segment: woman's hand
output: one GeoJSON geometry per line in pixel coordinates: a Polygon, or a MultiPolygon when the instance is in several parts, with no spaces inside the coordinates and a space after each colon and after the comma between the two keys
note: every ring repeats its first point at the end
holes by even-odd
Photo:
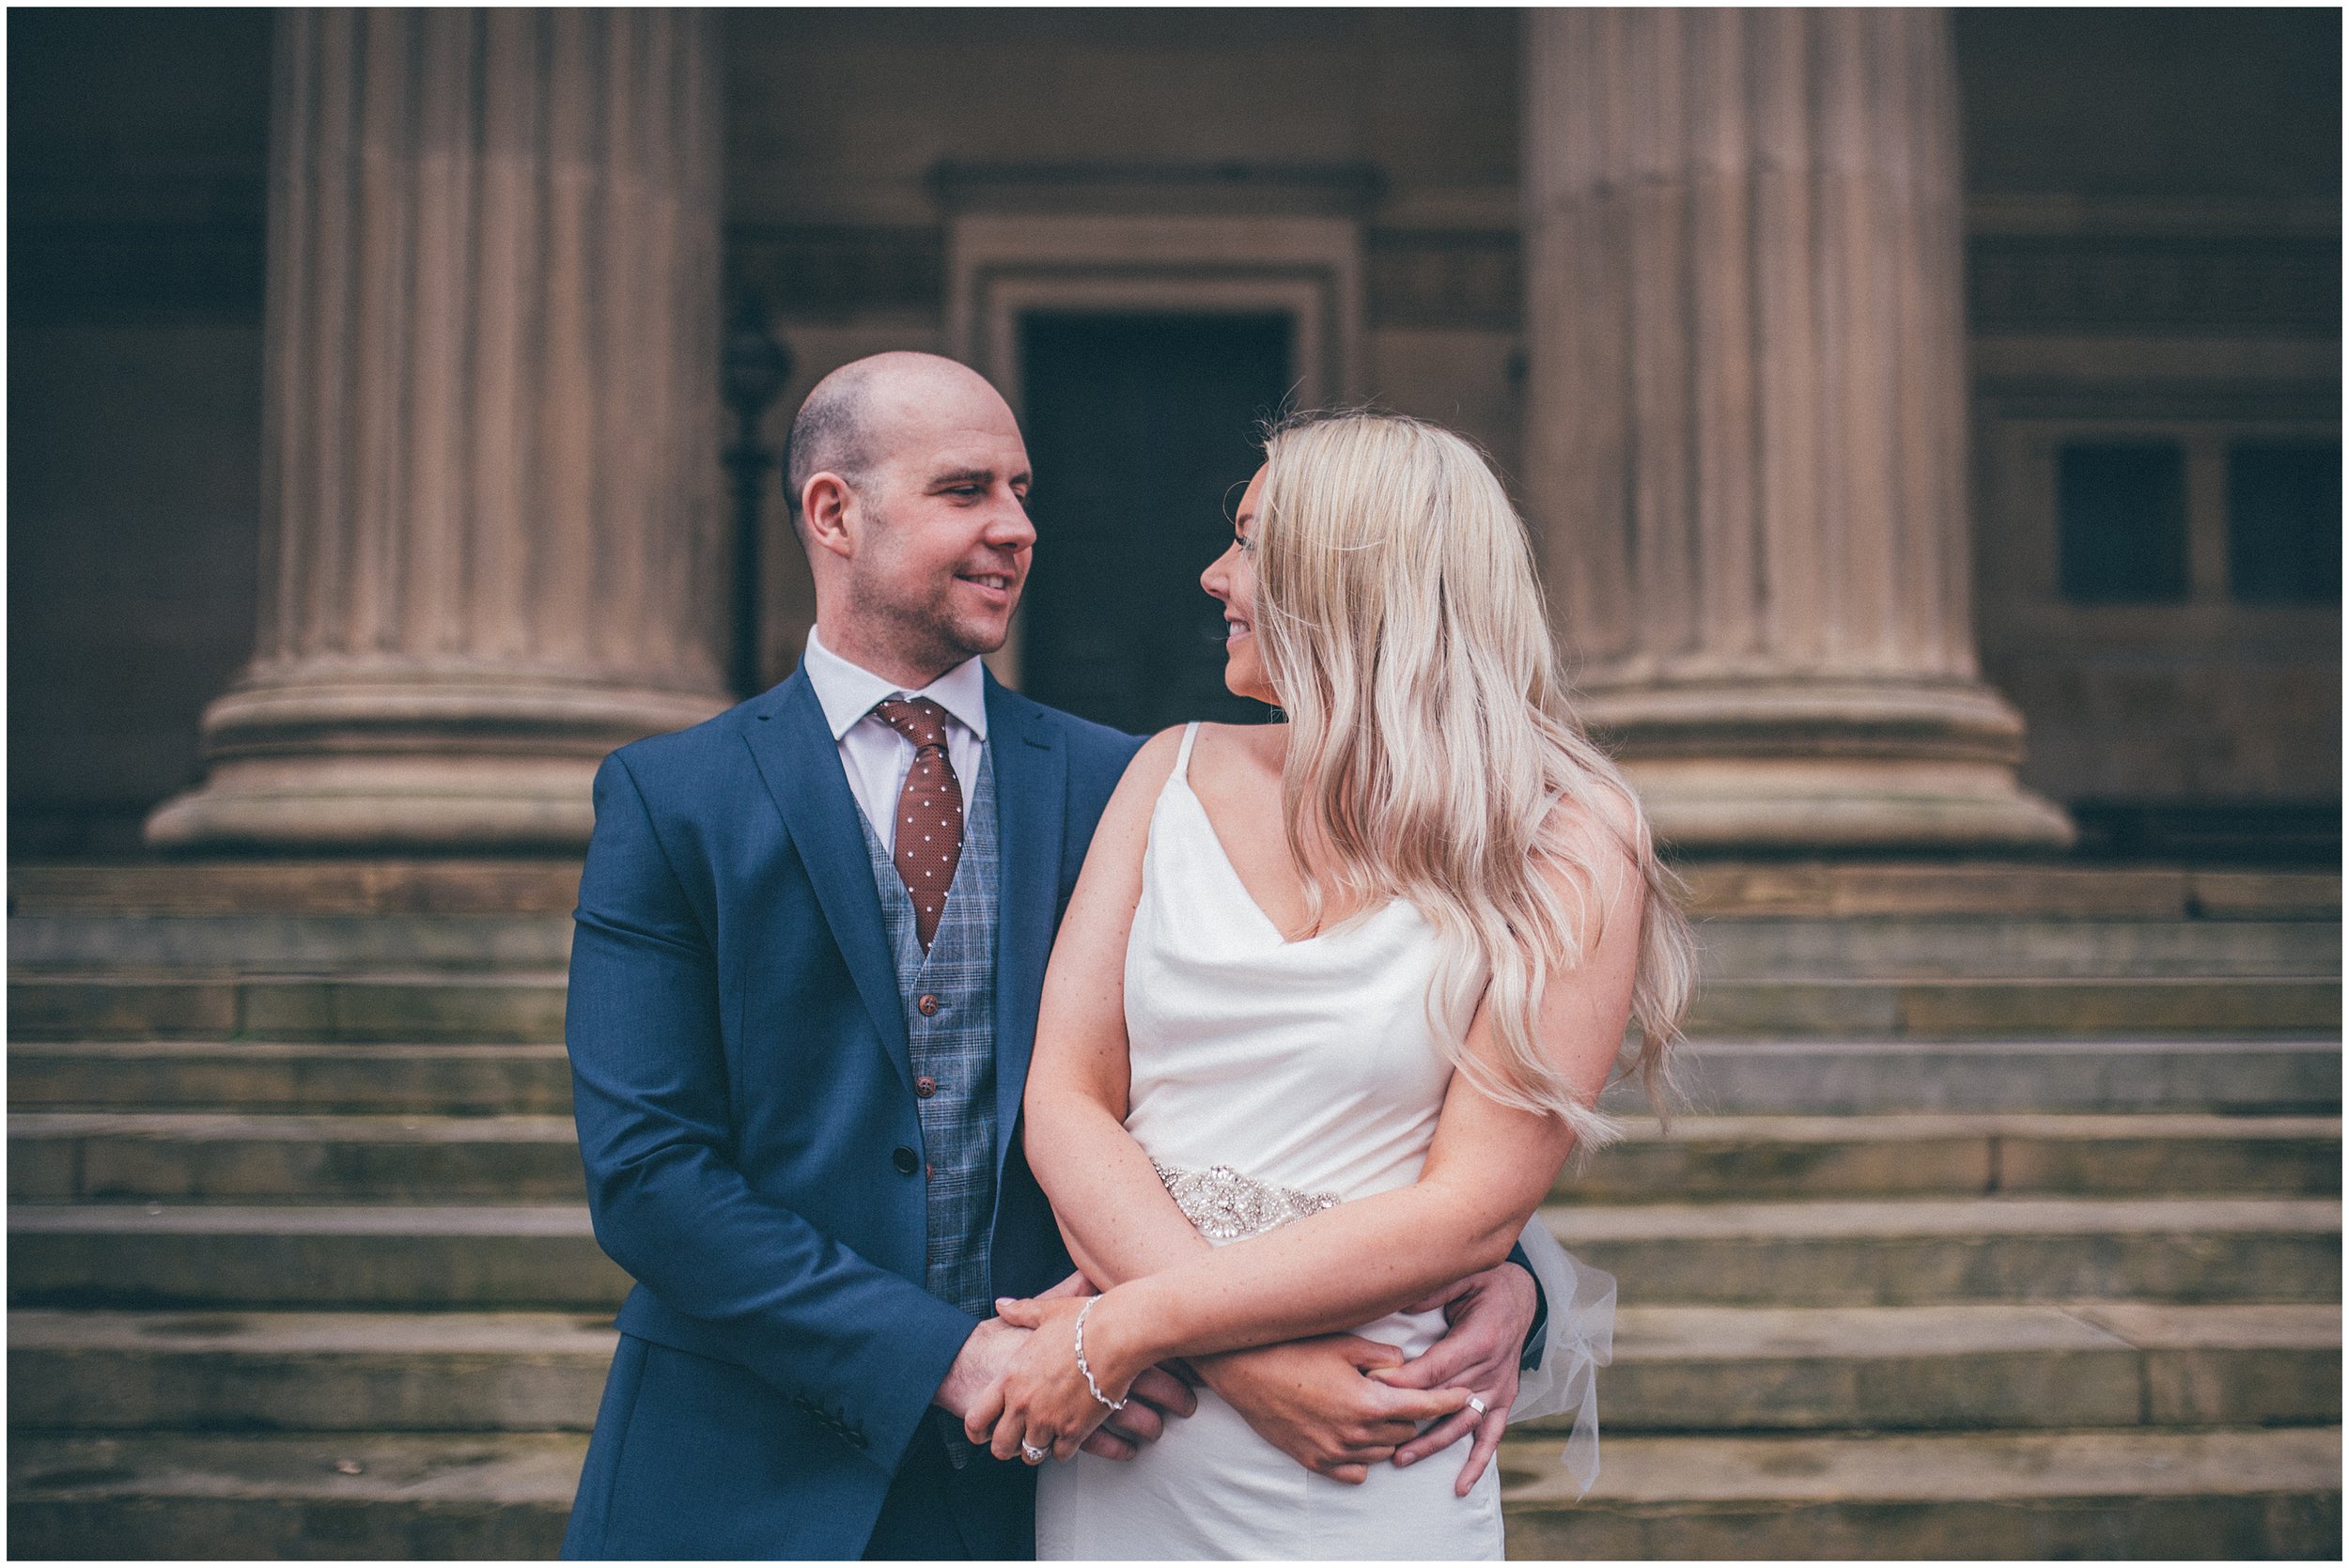
{"type": "MultiPolygon", "coordinates": [[[[1075,1358],[1075,1331],[1078,1315],[1096,1296],[999,1300],[998,1314],[1008,1326],[1033,1330],[996,1386],[979,1400],[965,1420],[966,1436],[973,1442],[987,1444],[996,1459],[1026,1458],[1030,1464],[1041,1463],[1040,1450],[1066,1462],[1112,1412],[1096,1398],[1075,1358]]],[[[1098,1346],[1089,1345],[1087,1356],[1097,1379],[1104,1375],[1098,1346]]],[[[1102,1394],[1122,1401],[1127,1388],[1103,1382],[1102,1394]]]]}
{"type": "Polygon", "coordinates": [[[1459,1281],[1408,1309],[1413,1312],[1444,1310],[1451,1330],[1422,1356],[1399,1368],[1370,1371],[1370,1378],[1398,1388],[1449,1387],[1475,1391],[1485,1409],[1462,1408],[1402,1445],[1392,1461],[1400,1468],[1449,1448],[1472,1433],[1475,1438],[1455,1482],[1455,1495],[1465,1497],[1488,1466],[1501,1442],[1519,1386],[1519,1358],[1534,1311],[1532,1275],[1512,1262],[1459,1281]]]}

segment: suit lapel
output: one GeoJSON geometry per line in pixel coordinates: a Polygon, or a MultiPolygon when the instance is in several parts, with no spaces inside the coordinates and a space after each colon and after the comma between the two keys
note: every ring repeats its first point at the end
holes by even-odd
{"type": "Polygon", "coordinates": [[[1040,709],[997,684],[991,675],[986,679],[990,747],[995,772],[999,876],[995,1020],[996,1167],[999,1179],[1018,1120],[1031,1054],[1043,980],[1052,939],[1062,852],[1066,755],[1040,709]]]}
{"type": "Polygon", "coordinates": [[[896,976],[856,804],[823,711],[803,671],[779,685],[744,728],[755,763],[800,853],[827,922],[889,1057],[910,1094],[913,1078],[896,976]]]}

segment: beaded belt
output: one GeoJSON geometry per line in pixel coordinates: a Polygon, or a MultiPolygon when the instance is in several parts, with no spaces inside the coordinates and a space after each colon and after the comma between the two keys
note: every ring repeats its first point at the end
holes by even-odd
{"type": "Polygon", "coordinates": [[[1306,1192],[1259,1181],[1221,1163],[1199,1172],[1162,1164],[1153,1159],[1153,1167],[1179,1208],[1202,1234],[1223,1242],[1252,1236],[1333,1206],[1343,1201],[1337,1194],[1306,1192]]]}

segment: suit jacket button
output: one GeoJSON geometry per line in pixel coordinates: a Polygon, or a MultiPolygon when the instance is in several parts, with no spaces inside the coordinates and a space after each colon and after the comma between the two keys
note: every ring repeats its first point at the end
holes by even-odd
{"type": "Polygon", "coordinates": [[[926,1017],[935,1016],[939,1012],[941,1005],[940,999],[932,994],[924,994],[918,999],[916,1005],[919,1012],[926,1017]]]}
{"type": "Polygon", "coordinates": [[[921,1163],[912,1148],[901,1145],[893,1150],[892,1159],[895,1169],[902,1174],[910,1175],[916,1172],[921,1163]]]}
{"type": "Polygon", "coordinates": [[[937,1080],[932,1076],[926,1075],[916,1078],[914,1088],[917,1096],[925,1099],[934,1096],[938,1089],[937,1080]]]}

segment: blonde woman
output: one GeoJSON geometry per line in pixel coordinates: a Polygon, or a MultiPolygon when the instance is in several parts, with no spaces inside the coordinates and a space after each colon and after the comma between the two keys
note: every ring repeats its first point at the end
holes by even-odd
{"type": "MultiPolygon", "coordinates": [[[[1077,1447],[1154,1363],[1346,1330],[1419,1354],[1443,1330],[1441,1312],[1410,1310],[1448,1282],[1502,1261],[1569,1156],[1613,1135],[1595,1101],[1612,1072],[1655,1079],[1689,986],[1688,943],[1635,798],[1568,713],[1523,529],[1492,471],[1460,437],[1408,418],[1345,413],[1277,429],[1237,510],[1236,541],[1202,578],[1226,609],[1228,686],[1285,711],[1283,724],[1192,725],[1159,736],[1135,758],[1100,823],[1050,965],[1025,1103],[1027,1157],[1097,1296],[1001,1303],[1008,1322],[1038,1330],[969,1432],[1001,1457],[1056,1458],[1040,1478],[1037,1540],[1042,1558],[1500,1558],[1498,1479],[1486,1464],[1368,1464],[1361,1485],[1300,1468],[1205,1390],[1198,1413],[1123,1466],[1078,1455],[1077,1447]]],[[[1544,1277],[1552,1304],[1551,1362],[1589,1360],[1611,1312],[1611,1281],[1544,1277]]],[[[1460,1389],[1486,1457],[1508,1414],[1506,1390],[1460,1389]]]]}

